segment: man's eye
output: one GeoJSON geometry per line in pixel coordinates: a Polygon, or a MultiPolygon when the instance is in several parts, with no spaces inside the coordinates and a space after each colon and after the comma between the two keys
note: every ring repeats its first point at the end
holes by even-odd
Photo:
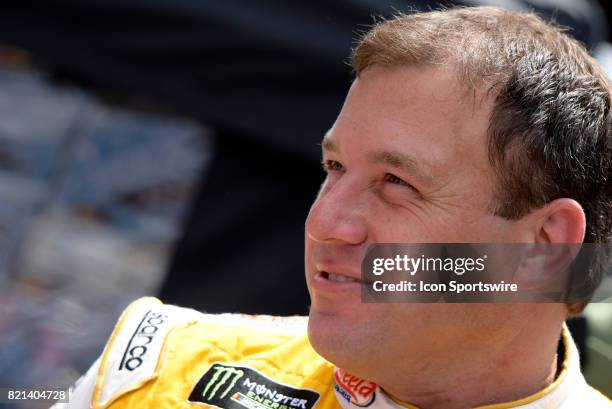
{"type": "Polygon", "coordinates": [[[324,160],[323,163],[323,168],[325,172],[336,171],[344,171],[344,169],[343,165],[339,162],[335,160],[324,160]]]}
{"type": "Polygon", "coordinates": [[[405,186],[409,186],[410,188],[410,185],[403,180],[393,174],[387,173],[385,176],[385,181],[390,182],[390,183],[405,186]]]}

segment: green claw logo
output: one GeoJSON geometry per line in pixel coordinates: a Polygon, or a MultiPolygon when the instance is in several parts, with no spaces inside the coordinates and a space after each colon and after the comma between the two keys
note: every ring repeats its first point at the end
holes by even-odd
{"type": "Polygon", "coordinates": [[[219,399],[223,399],[236,384],[239,379],[243,377],[244,373],[242,370],[231,367],[219,366],[212,368],[215,372],[210,380],[205,387],[202,393],[202,397],[210,401],[214,398],[217,392],[225,385],[227,385],[219,397],[219,399]],[[210,389],[210,394],[206,398],[206,394],[210,389]]]}

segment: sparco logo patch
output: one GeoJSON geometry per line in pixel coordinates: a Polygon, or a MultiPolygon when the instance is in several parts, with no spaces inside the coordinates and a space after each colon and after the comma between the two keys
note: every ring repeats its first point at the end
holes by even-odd
{"type": "Polygon", "coordinates": [[[360,378],[350,374],[338,368],[334,373],[336,384],[334,389],[348,401],[357,406],[366,407],[372,404],[376,397],[376,392],[377,385],[372,382],[366,381],[360,378]]]}
{"type": "Polygon", "coordinates": [[[189,401],[193,403],[202,403],[224,409],[312,409],[319,398],[319,393],[306,389],[299,389],[273,381],[255,370],[247,367],[233,366],[215,363],[207,371],[195,386],[189,397],[189,401]]]}
{"type": "Polygon", "coordinates": [[[161,313],[157,313],[152,311],[147,311],[129,341],[119,365],[119,371],[125,370],[132,371],[140,367],[146,358],[149,347],[154,341],[160,327],[167,319],[167,316],[161,313]]]}

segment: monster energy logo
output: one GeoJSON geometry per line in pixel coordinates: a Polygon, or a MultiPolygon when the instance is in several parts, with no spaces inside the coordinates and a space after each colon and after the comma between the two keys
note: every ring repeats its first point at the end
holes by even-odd
{"type": "Polygon", "coordinates": [[[299,389],[289,385],[279,383],[271,379],[254,369],[243,366],[235,366],[219,363],[213,363],[194,387],[188,399],[191,403],[201,403],[223,409],[243,409],[247,408],[280,409],[312,409],[319,397],[319,393],[308,389],[299,389]]]}
{"type": "Polygon", "coordinates": [[[221,387],[226,386],[222,393],[220,394],[219,399],[225,398],[229,392],[235,385],[240,378],[244,375],[244,371],[235,368],[218,365],[213,367],[214,374],[206,385],[202,393],[202,397],[208,400],[212,400],[221,387]],[[210,389],[210,394],[206,398],[206,394],[210,389]]]}

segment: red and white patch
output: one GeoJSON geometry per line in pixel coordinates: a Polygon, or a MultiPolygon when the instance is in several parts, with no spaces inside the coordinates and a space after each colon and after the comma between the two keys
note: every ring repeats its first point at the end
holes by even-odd
{"type": "Polygon", "coordinates": [[[337,386],[341,388],[346,394],[350,396],[352,404],[363,407],[368,406],[374,401],[377,384],[363,379],[346,372],[340,368],[336,368],[334,375],[337,386]]]}

